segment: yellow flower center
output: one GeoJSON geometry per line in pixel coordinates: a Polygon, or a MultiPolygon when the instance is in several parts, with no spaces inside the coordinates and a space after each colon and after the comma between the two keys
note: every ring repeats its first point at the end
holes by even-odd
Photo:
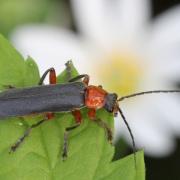
{"type": "Polygon", "coordinates": [[[142,65],[138,63],[138,58],[134,56],[128,55],[130,54],[124,55],[114,54],[109,57],[107,61],[105,59],[101,65],[98,71],[98,76],[102,82],[102,86],[104,83],[106,89],[110,92],[115,92],[119,95],[125,95],[136,92],[142,79],[141,78],[143,74],[143,72],[142,65]]]}

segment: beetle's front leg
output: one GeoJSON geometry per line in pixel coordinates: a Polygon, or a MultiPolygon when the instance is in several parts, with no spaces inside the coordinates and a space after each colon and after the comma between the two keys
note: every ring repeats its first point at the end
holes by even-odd
{"type": "Polygon", "coordinates": [[[107,136],[107,138],[110,144],[112,144],[113,134],[110,127],[109,127],[107,123],[102,120],[98,118],[96,118],[96,109],[90,108],[88,114],[89,118],[94,122],[98,124],[98,125],[104,129],[107,136]]]}
{"type": "Polygon", "coordinates": [[[108,140],[110,144],[112,144],[113,136],[112,130],[111,129],[108,125],[107,123],[100,119],[94,119],[94,122],[98,124],[98,125],[104,129],[107,137],[107,141],[108,140]]]}
{"type": "Polygon", "coordinates": [[[68,135],[70,131],[78,127],[79,127],[82,122],[82,118],[80,110],[73,110],[72,113],[73,117],[74,116],[76,123],[75,125],[68,127],[65,129],[64,136],[63,150],[62,157],[64,161],[67,157],[68,155],[68,135]]]}

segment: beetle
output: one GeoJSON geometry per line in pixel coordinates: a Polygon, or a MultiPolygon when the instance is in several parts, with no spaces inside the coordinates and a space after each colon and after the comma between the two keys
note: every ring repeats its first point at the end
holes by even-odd
{"type": "MultiPolygon", "coordinates": [[[[38,86],[25,88],[15,88],[9,85],[9,89],[5,91],[0,93],[0,118],[1,120],[8,117],[17,116],[24,116],[32,114],[41,113],[45,115],[44,119],[30,126],[24,133],[22,137],[20,137],[10,149],[10,152],[14,152],[20,145],[24,140],[30,133],[33,128],[37,127],[43,123],[48,120],[53,119],[54,113],[59,112],[71,112],[75,119],[75,125],[65,128],[63,151],[62,156],[64,160],[67,156],[68,132],[74,129],[79,126],[82,122],[82,118],[80,110],[81,108],[86,107],[88,108],[88,117],[102,127],[103,127],[107,135],[107,140],[111,143],[113,138],[111,129],[108,127],[107,123],[101,120],[96,118],[96,110],[103,108],[108,112],[113,113],[116,117],[118,112],[119,112],[130,134],[132,140],[134,156],[136,149],[135,142],[133,134],[129,125],[119,105],[119,101],[123,101],[124,99],[146,94],[157,93],[175,93],[180,92],[180,90],[160,90],[148,91],[132,94],[118,98],[118,95],[115,93],[109,93],[100,86],[89,85],[89,77],[87,74],[79,75],[77,77],[70,79],[67,83],[61,84],[57,84],[56,79],[56,73],[54,68],[50,68],[43,74],[39,81],[38,86]],[[43,85],[43,81],[49,72],[49,85],[43,85]]],[[[71,61],[66,62],[66,69],[69,74],[70,68],[71,61]]]]}

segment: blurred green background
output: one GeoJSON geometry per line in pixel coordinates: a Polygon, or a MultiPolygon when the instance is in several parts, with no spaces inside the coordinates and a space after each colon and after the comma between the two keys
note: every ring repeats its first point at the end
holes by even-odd
{"type": "Polygon", "coordinates": [[[0,30],[4,35],[8,37],[8,34],[15,28],[20,25],[26,24],[29,23],[46,23],[65,26],[71,26],[70,9],[68,1],[62,0],[37,0],[39,1],[33,0],[0,0],[0,30]]]}

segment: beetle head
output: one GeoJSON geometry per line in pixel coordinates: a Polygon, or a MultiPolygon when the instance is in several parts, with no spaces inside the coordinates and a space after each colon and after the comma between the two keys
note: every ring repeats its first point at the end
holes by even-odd
{"type": "Polygon", "coordinates": [[[117,100],[117,96],[118,98],[117,94],[113,93],[109,93],[108,95],[107,93],[106,100],[104,107],[107,111],[112,113],[113,112],[115,116],[117,116],[118,108],[119,104],[118,106],[117,100]]]}

